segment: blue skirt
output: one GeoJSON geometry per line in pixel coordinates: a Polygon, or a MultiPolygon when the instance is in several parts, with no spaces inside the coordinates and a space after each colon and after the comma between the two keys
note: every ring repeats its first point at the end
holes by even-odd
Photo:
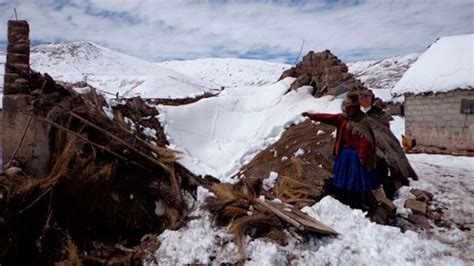
{"type": "Polygon", "coordinates": [[[359,158],[357,150],[351,149],[342,149],[339,154],[338,154],[334,163],[333,173],[334,175],[333,186],[337,188],[352,191],[357,191],[362,192],[380,188],[380,177],[376,169],[368,171],[367,166],[360,164],[359,158]]]}

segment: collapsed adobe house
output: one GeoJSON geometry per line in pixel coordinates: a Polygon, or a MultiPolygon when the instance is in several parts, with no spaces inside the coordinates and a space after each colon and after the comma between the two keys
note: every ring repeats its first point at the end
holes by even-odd
{"type": "MultiPolygon", "coordinates": [[[[52,263],[60,261],[83,261],[89,263],[140,263],[147,252],[152,252],[159,245],[154,237],[141,238],[148,234],[158,234],[167,229],[176,229],[186,224],[189,207],[183,195],[195,195],[197,186],[202,186],[215,193],[215,197],[210,197],[206,206],[213,215],[217,225],[228,226],[241,250],[244,237],[252,232],[252,237],[263,237],[285,244],[285,230],[291,227],[304,234],[337,235],[335,231],[302,213],[298,208],[310,205],[329,193],[328,186],[331,177],[332,155],[332,127],[307,122],[289,128],[279,141],[256,156],[239,174],[241,180],[237,185],[221,184],[210,176],[196,177],[176,161],[176,153],[166,148],[167,141],[157,117],[158,112],[139,98],[114,100],[112,104],[86,84],[64,84],[55,81],[46,74],[42,75],[31,70],[27,60],[29,51],[28,24],[24,21],[9,22],[9,51],[12,55],[7,56],[4,106],[8,125],[4,129],[5,139],[13,141],[4,148],[4,162],[9,163],[11,158],[15,159],[8,170],[17,170],[0,177],[0,233],[0,262],[22,264],[52,263]],[[276,170],[282,174],[273,190],[267,191],[262,188],[262,179],[268,176],[269,170],[276,170]],[[296,158],[290,158],[302,144],[315,152],[296,158]],[[147,128],[157,131],[157,138],[151,138],[143,131],[147,128]],[[257,198],[262,194],[268,199],[283,199],[281,204],[257,198]],[[80,86],[90,91],[80,94],[72,88],[80,86]],[[247,215],[250,208],[255,209],[252,215],[247,215]],[[321,129],[325,134],[313,134],[321,129]]],[[[347,67],[328,51],[308,54],[294,71],[300,81],[309,75],[311,79],[302,83],[313,85],[317,95],[334,94],[339,83],[345,83],[352,89],[359,89],[363,86],[347,72],[347,67]]],[[[153,102],[168,104],[185,104],[199,99],[164,100],[158,99],[153,102]]],[[[403,174],[393,178],[400,183],[406,182],[408,175],[403,174]]],[[[381,149],[382,156],[391,152],[381,149]]],[[[394,169],[407,166],[394,165],[394,169]]],[[[381,214],[387,216],[390,210],[381,214]]]]}
{"type": "MultiPolygon", "coordinates": [[[[29,68],[29,27],[27,21],[9,21],[9,53],[6,64],[5,89],[5,120],[8,126],[4,126],[5,160],[8,164],[5,174],[0,176],[0,264],[50,264],[58,262],[71,263],[97,263],[139,264],[147,254],[156,250],[156,237],[142,237],[148,234],[158,234],[167,229],[176,229],[186,224],[189,207],[183,196],[195,197],[197,186],[202,186],[215,193],[217,200],[207,206],[217,218],[232,225],[232,232],[240,244],[250,228],[256,228],[260,236],[267,236],[275,230],[282,232],[288,225],[303,233],[312,232],[321,235],[337,235],[335,231],[295,208],[259,199],[261,184],[243,181],[236,185],[221,184],[211,177],[202,179],[195,176],[176,161],[176,153],[164,146],[168,143],[157,119],[158,111],[139,98],[107,100],[86,84],[67,84],[55,82],[49,75],[35,72],[29,68]],[[226,204],[240,202],[244,208],[256,208],[254,215],[247,217],[247,211],[228,212],[226,204]],[[145,133],[146,129],[157,131],[156,138],[145,133]],[[82,87],[83,92],[76,91],[72,87],[82,87]]],[[[173,104],[189,103],[197,99],[169,101],[173,104]]]]}

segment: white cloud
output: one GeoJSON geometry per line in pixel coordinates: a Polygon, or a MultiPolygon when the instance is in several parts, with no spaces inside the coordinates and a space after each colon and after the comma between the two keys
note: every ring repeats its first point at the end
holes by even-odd
{"type": "MultiPolygon", "coordinates": [[[[357,4],[347,4],[351,1],[342,1],[338,4],[329,4],[322,1],[310,1],[306,4],[295,5],[276,3],[269,1],[201,1],[123,0],[55,1],[51,0],[41,1],[25,0],[0,3],[0,17],[2,24],[6,25],[6,20],[13,18],[12,8],[16,6],[20,18],[30,21],[31,38],[44,41],[69,40],[88,40],[144,58],[156,61],[171,58],[191,58],[215,56],[224,57],[248,56],[252,52],[262,51],[276,58],[283,58],[288,54],[297,55],[303,37],[306,41],[304,51],[329,49],[347,60],[363,57],[374,58],[422,51],[438,37],[473,32],[474,5],[471,0],[444,1],[438,0],[361,1],[357,4]]],[[[0,27],[0,41],[6,41],[6,27],[0,27]]]]}

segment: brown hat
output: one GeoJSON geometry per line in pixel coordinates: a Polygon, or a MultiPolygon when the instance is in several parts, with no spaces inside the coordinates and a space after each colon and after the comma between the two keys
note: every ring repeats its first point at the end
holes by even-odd
{"type": "Polygon", "coordinates": [[[343,102],[343,106],[352,106],[359,105],[358,96],[358,94],[354,92],[349,92],[343,102]]]}

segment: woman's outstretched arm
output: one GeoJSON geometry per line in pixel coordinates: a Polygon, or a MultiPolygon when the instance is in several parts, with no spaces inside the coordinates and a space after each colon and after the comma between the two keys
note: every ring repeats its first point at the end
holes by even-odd
{"type": "Polygon", "coordinates": [[[319,113],[311,113],[305,112],[301,115],[308,117],[312,120],[319,121],[323,123],[336,126],[345,121],[345,119],[344,115],[340,114],[319,113]]]}

